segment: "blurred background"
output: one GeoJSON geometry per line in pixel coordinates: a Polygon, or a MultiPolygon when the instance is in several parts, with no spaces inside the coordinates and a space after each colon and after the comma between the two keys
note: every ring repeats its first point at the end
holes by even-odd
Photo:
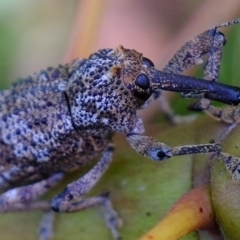
{"type": "MultiPolygon", "coordinates": [[[[77,57],[86,57],[91,53],[101,48],[114,48],[120,44],[128,48],[134,48],[152,60],[160,70],[169,59],[186,41],[212,26],[232,19],[238,16],[240,8],[240,1],[236,0],[223,1],[213,0],[200,1],[194,0],[153,0],[149,1],[143,0],[112,0],[84,0],[80,1],[48,0],[37,1],[25,0],[0,0],[0,87],[3,88],[19,77],[23,77],[48,66],[56,66],[60,63],[68,62],[77,57]]],[[[240,52],[238,43],[238,48],[234,48],[235,53],[240,52]]],[[[235,30],[240,29],[240,26],[235,26],[235,30]]],[[[231,27],[222,30],[227,32],[231,27]]]]}

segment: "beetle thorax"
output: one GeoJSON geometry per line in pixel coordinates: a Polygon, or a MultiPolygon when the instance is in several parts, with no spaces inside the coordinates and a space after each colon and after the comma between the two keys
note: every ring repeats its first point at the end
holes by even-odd
{"type": "Polygon", "coordinates": [[[139,100],[133,95],[131,90],[124,80],[124,76],[136,77],[134,74],[128,72],[123,76],[125,67],[123,63],[132,64],[128,61],[124,61],[126,57],[120,48],[116,50],[111,50],[109,49],[101,50],[97,53],[91,56],[85,63],[80,66],[79,71],[77,71],[70,77],[69,84],[67,91],[73,122],[76,128],[83,130],[87,130],[90,134],[103,135],[117,131],[117,132],[128,133],[135,127],[137,119],[136,112],[140,105],[139,100]]]}

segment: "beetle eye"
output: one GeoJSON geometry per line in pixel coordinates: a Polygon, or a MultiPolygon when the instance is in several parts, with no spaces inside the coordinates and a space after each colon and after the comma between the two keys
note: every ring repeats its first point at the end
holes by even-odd
{"type": "Polygon", "coordinates": [[[147,90],[150,86],[150,82],[148,77],[144,74],[139,74],[136,79],[135,82],[135,84],[139,87],[144,90],[147,90]]]}
{"type": "Polygon", "coordinates": [[[154,67],[154,66],[153,62],[149,59],[145,57],[143,57],[142,60],[144,65],[148,66],[149,67],[154,67]]]}

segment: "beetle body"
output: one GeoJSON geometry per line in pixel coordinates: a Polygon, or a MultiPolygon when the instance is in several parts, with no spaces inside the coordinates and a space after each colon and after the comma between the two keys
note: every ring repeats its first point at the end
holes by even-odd
{"type": "Polygon", "coordinates": [[[15,84],[8,90],[1,92],[0,97],[0,147],[1,151],[0,164],[0,186],[4,188],[37,181],[46,178],[59,171],[71,171],[80,167],[106,148],[113,132],[129,133],[135,126],[137,121],[136,110],[144,102],[135,98],[132,93],[130,77],[134,79],[128,65],[134,66],[138,72],[147,68],[141,61],[142,56],[134,51],[134,59],[129,53],[129,60],[124,54],[123,49],[119,48],[115,50],[103,50],[92,56],[87,60],[78,60],[70,65],[60,66],[54,70],[50,68],[46,71],[42,71],[30,77],[15,84]],[[126,77],[125,81],[121,81],[122,73],[126,77]],[[127,68],[128,72],[123,73],[127,68]]]}

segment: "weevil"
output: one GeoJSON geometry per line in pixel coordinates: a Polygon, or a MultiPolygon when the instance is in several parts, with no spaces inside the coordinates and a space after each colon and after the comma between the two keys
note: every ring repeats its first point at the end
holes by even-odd
{"type": "Polygon", "coordinates": [[[52,233],[51,223],[52,219],[51,210],[58,212],[76,212],[98,204],[102,206],[107,225],[115,239],[119,239],[120,235],[117,230],[121,222],[107,195],[100,195],[95,197],[83,198],[98,181],[110,164],[114,148],[112,142],[113,133],[118,132],[124,134],[129,143],[135,151],[153,160],[160,161],[179,155],[221,152],[221,146],[217,144],[204,144],[180,146],[172,148],[155,140],[151,137],[143,135],[144,131],[143,121],[137,116],[136,111],[142,107],[149,104],[151,100],[159,96],[161,90],[179,92],[189,97],[199,96],[233,105],[240,103],[240,88],[226,85],[213,81],[178,75],[186,68],[199,62],[206,53],[210,53],[208,65],[217,60],[215,57],[211,58],[211,50],[214,42],[222,46],[225,41],[223,34],[217,31],[208,31],[197,37],[206,39],[203,42],[199,41],[189,49],[186,45],[176,54],[163,71],[157,70],[151,61],[135,50],[126,49],[121,46],[115,49],[103,49],[93,54],[87,59],[78,59],[69,64],[61,65],[56,68],[48,68],[18,82],[8,89],[0,92],[0,187],[2,191],[0,198],[0,212],[6,212],[30,210],[42,210],[46,212],[40,230],[40,239],[49,239],[52,233]],[[66,172],[70,172],[80,168],[86,164],[94,157],[100,155],[100,159],[92,169],[77,180],[71,183],[58,195],[50,201],[37,201],[37,198],[54,186],[62,179],[66,172]],[[198,49],[197,53],[192,49],[198,49]]]}

